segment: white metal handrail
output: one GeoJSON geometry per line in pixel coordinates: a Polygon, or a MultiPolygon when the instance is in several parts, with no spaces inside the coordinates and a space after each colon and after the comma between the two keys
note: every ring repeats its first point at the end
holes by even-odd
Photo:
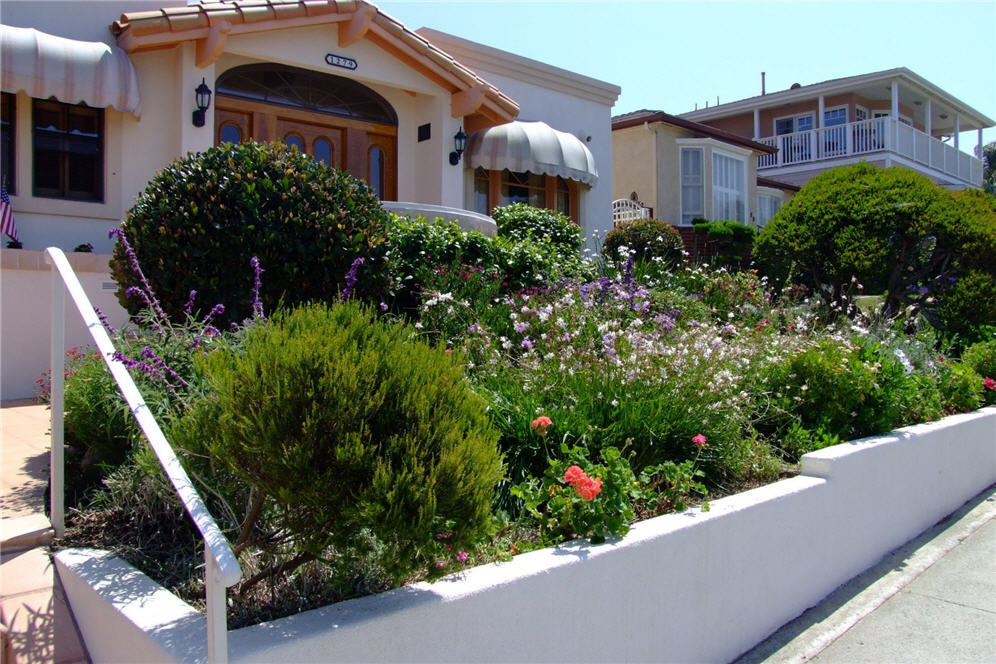
{"type": "Polygon", "coordinates": [[[53,303],[51,361],[51,519],[56,535],[62,535],[65,527],[64,506],[64,370],[65,344],[64,293],[68,292],[85,325],[133,414],[185,507],[204,539],[205,579],[207,613],[208,662],[224,663],[228,660],[226,603],[226,589],[241,580],[242,571],[232,549],[194,487],[147,405],[124,364],[114,358],[115,347],[62,250],[50,246],[46,251],[46,260],[52,265],[53,303]]]}

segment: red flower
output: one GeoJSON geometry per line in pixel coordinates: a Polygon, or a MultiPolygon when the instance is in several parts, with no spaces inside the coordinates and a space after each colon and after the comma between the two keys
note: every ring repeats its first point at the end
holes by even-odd
{"type": "Polygon", "coordinates": [[[576,485],[576,489],[580,496],[586,501],[591,501],[601,492],[602,480],[599,478],[593,478],[586,476],[576,485]]]}
{"type": "Polygon", "coordinates": [[[552,425],[552,420],[546,416],[540,416],[534,419],[531,426],[536,432],[541,437],[546,435],[546,429],[552,425]]]}
{"type": "Polygon", "coordinates": [[[990,377],[986,377],[984,383],[984,387],[992,390],[996,391],[996,380],[990,377]]]}
{"type": "Polygon", "coordinates": [[[566,470],[563,480],[574,486],[587,477],[583,470],[579,466],[573,465],[566,470]]]}

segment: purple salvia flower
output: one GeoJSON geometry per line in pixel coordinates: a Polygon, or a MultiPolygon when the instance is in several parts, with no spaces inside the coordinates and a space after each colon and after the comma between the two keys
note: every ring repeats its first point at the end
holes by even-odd
{"type": "Polygon", "coordinates": [[[359,267],[364,261],[364,257],[357,257],[352,263],[350,268],[345,277],[345,287],[341,294],[340,301],[344,302],[348,300],[351,296],[358,279],[356,274],[359,267]]]}
{"type": "Polygon", "coordinates": [[[103,326],[111,337],[117,337],[117,330],[112,326],[110,324],[105,314],[98,307],[94,306],[94,310],[96,314],[101,322],[103,326]]]}
{"type": "Polygon", "coordinates": [[[171,368],[166,364],[165,360],[160,357],[149,347],[144,347],[140,353],[140,358],[151,360],[152,366],[160,370],[174,380],[183,387],[189,387],[188,383],[171,368]]]}
{"type": "Polygon", "coordinates": [[[211,310],[204,318],[201,322],[202,325],[208,325],[212,321],[215,316],[218,316],[224,313],[225,309],[224,305],[219,303],[214,306],[211,310]]]}
{"type": "Polygon", "coordinates": [[[264,312],[260,294],[262,285],[261,276],[264,271],[261,267],[258,257],[254,256],[250,259],[250,264],[254,271],[254,283],[252,291],[252,306],[254,318],[258,320],[265,320],[264,312]]]}
{"type": "Polygon", "coordinates": [[[191,317],[193,313],[193,307],[197,292],[196,290],[190,290],[188,300],[184,308],[185,313],[189,317],[191,317]]]}
{"type": "Polygon", "coordinates": [[[140,284],[144,292],[146,301],[157,317],[164,323],[168,323],[168,319],[162,309],[152,289],[139,264],[136,254],[127,239],[122,229],[116,228],[110,231],[109,237],[116,237],[123,247],[130,261],[130,266],[133,272],[139,279],[140,284]]]}

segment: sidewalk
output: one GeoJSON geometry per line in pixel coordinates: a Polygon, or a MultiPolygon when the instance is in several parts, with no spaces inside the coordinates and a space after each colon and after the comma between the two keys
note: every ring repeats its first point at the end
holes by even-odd
{"type": "Polygon", "coordinates": [[[45,406],[34,405],[29,401],[5,402],[0,410],[0,573],[0,614],[4,628],[2,664],[55,664],[87,662],[87,657],[46,548],[51,539],[51,527],[45,511],[49,457],[49,412],[45,406]]]}
{"type": "Polygon", "coordinates": [[[816,662],[820,664],[840,664],[856,662],[996,663],[996,485],[979,494],[966,505],[912,541],[886,556],[879,564],[849,582],[737,660],[737,664],[816,662]]]}

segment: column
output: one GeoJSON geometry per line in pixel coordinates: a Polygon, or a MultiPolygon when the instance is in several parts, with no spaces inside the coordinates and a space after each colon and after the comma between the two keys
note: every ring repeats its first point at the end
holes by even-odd
{"type": "Polygon", "coordinates": [[[760,116],[759,109],[755,108],[753,111],[753,123],[754,139],[757,140],[760,136],[760,116]]]}

